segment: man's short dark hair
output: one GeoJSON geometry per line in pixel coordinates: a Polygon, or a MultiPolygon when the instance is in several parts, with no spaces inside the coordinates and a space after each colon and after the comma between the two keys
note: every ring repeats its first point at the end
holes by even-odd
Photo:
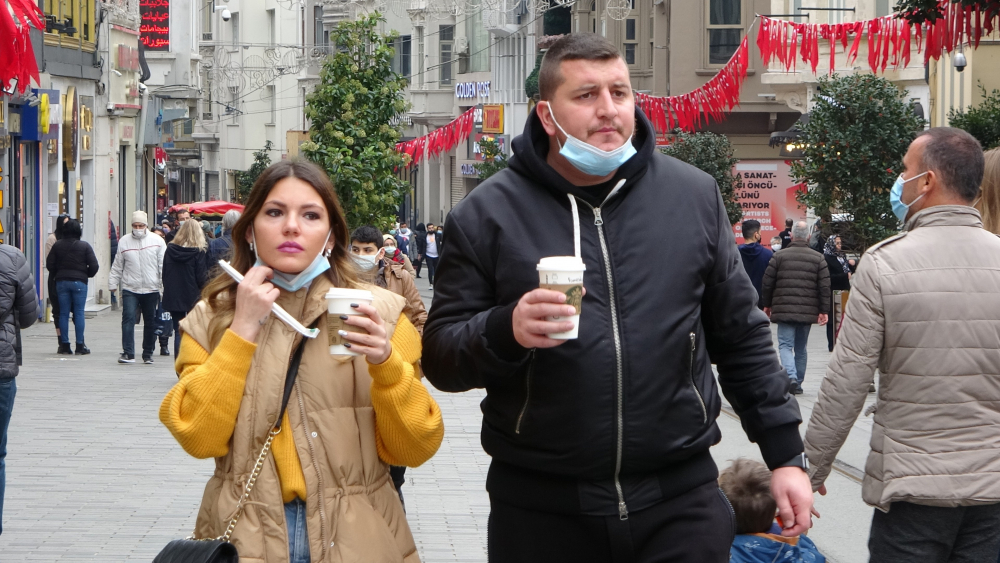
{"type": "Polygon", "coordinates": [[[960,129],[949,127],[935,127],[921,132],[918,137],[928,137],[923,147],[922,163],[927,170],[932,170],[940,177],[942,184],[963,200],[969,202],[973,201],[979,194],[985,166],[983,150],[979,142],[967,132],[960,129]]]}
{"type": "Polygon", "coordinates": [[[382,248],[383,244],[383,236],[379,229],[378,229],[373,226],[368,225],[357,228],[351,235],[351,242],[367,243],[371,243],[375,245],[376,249],[382,248]]]}
{"type": "Polygon", "coordinates": [[[794,224],[794,220],[791,218],[786,218],[785,223],[785,227],[790,230],[794,224]]]}
{"type": "Polygon", "coordinates": [[[183,207],[176,210],[175,215],[179,215],[185,213],[191,214],[190,213],[189,209],[183,207]]]}
{"type": "Polygon", "coordinates": [[[554,43],[544,55],[539,71],[538,83],[541,100],[551,100],[558,86],[563,83],[563,77],[560,71],[561,62],[568,60],[580,60],[601,61],[622,58],[621,53],[615,45],[604,37],[590,33],[576,33],[565,36],[554,43]]]}
{"type": "Polygon", "coordinates": [[[754,235],[761,230],[761,226],[760,222],[756,220],[750,219],[742,222],[742,233],[744,240],[748,241],[753,238],[754,235]]]}
{"type": "Polygon", "coordinates": [[[765,533],[770,529],[775,517],[777,506],[770,489],[771,473],[764,464],[750,459],[738,458],[719,475],[719,486],[723,491],[731,504],[735,515],[737,534],[765,533]]]}

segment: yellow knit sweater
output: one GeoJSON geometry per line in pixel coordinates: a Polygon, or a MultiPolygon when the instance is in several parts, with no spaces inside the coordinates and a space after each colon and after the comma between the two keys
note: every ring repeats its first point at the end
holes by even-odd
{"type": "MultiPolygon", "coordinates": [[[[256,345],[227,330],[216,349],[210,354],[189,336],[183,335],[175,366],[180,378],[162,402],[158,416],[186,452],[197,458],[221,457],[227,454],[256,345]]],[[[386,361],[377,365],[368,364],[372,379],[371,398],[376,415],[376,447],[380,458],[388,464],[416,467],[431,458],[440,446],[444,431],[440,409],[420,380],[418,363],[421,355],[420,336],[407,318],[401,315],[391,341],[392,353],[386,361]]],[[[273,439],[272,450],[281,484],[284,503],[297,498],[306,499],[306,484],[291,432],[281,432],[273,439]]],[[[282,421],[282,428],[290,428],[287,411],[282,421]]]]}

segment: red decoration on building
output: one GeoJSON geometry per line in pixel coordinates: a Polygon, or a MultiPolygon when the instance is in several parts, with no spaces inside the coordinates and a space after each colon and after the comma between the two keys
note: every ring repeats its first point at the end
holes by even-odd
{"type": "Polygon", "coordinates": [[[410,156],[411,160],[409,166],[415,165],[424,158],[426,149],[426,155],[430,158],[449,151],[456,146],[468,139],[473,129],[475,108],[470,108],[456,119],[444,126],[434,130],[428,134],[409,141],[397,143],[396,150],[410,156]]]}
{"type": "Polygon", "coordinates": [[[747,75],[749,49],[748,40],[745,36],[742,42],[726,65],[710,80],[703,86],[689,93],[673,96],[662,97],[639,93],[635,94],[636,104],[651,121],[656,131],[661,134],[679,128],[688,131],[695,131],[709,116],[717,120],[722,120],[726,114],[739,104],[742,84],[747,75]]]}
{"type": "Polygon", "coordinates": [[[7,92],[11,91],[16,83],[16,91],[24,93],[33,78],[38,85],[40,78],[34,51],[30,40],[29,25],[44,31],[44,13],[30,0],[0,0],[0,87],[7,92]]]}
{"type": "Polygon", "coordinates": [[[147,51],[168,51],[170,46],[170,39],[169,0],[140,0],[140,40],[147,51]]]}

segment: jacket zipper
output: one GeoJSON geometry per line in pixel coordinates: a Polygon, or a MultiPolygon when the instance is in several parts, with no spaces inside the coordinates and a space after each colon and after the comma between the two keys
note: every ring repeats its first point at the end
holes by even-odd
{"type": "Polygon", "coordinates": [[[707,409],[702,395],[695,382],[695,374],[694,365],[696,350],[696,334],[691,331],[690,336],[691,347],[690,345],[689,374],[692,387],[698,397],[700,406],[703,413],[703,422],[707,422],[707,409]]]}
{"type": "MultiPolygon", "coordinates": [[[[321,536],[323,551],[320,559],[325,558],[327,547],[331,544],[327,540],[326,531],[327,527],[326,520],[324,490],[325,490],[321,471],[316,471],[318,481],[319,511],[321,522],[321,536]]],[[[298,380],[294,383],[297,399],[300,409],[300,414],[308,446],[315,465],[318,458],[309,428],[308,421],[298,380]]]]}
{"type": "MultiPolygon", "coordinates": [[[[628,520],[628,511],[619,477],[621,469],[623,453],[623,363],[621,342],[616,301],[614,280],[611,268],[610,258],[603,227],[604,222],[601,213],[601,207],[594,207],[585,201],[583,202],[593,211],[598,233],[606,274],[609,291],[609,300],[611,311],[613,335],[616,359],[617,393],[617,429],[616,460],[614,476],[614,483],[619,502],[618,506],[620,520],[628,520]]],[[[616,189],[604,200],[605,204],[616,192],[616,189]]]]}
{"type": "Polygon", "coordinates": [[[736,533],[736,517],[734,509],[728,497],[720,487],[719,492],[725,501],[728,508],[731,516],[731,526],[732,532],[735,537],[736,533]]]}
{"type": "Polygon", "coordinates": [[[529,365],[526,380],[526,397],[517,419],[515,430],[515,434],[520,434],[520,430],[523,418],[528,408],[530,397],[530,385],[533,372],[533,368],[536,349],[534,348],[530,352],[529,365]]]}

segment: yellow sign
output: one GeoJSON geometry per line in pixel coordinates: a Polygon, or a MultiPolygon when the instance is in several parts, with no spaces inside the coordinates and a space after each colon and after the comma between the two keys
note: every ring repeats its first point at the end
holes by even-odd
{"type": "Polygon", "coordinates": [[[48,134],[50,129],[50,106],[49,95],[46,93],[42,93],[40,97],[39,116],[41,131],[44,134],[48,134]]]}
{"type": "Polygon", "coordinates": [[[482,133],[503,134],[504,130],[504,106],[501,104],[484,104],[482,115],[482,133]]]}

